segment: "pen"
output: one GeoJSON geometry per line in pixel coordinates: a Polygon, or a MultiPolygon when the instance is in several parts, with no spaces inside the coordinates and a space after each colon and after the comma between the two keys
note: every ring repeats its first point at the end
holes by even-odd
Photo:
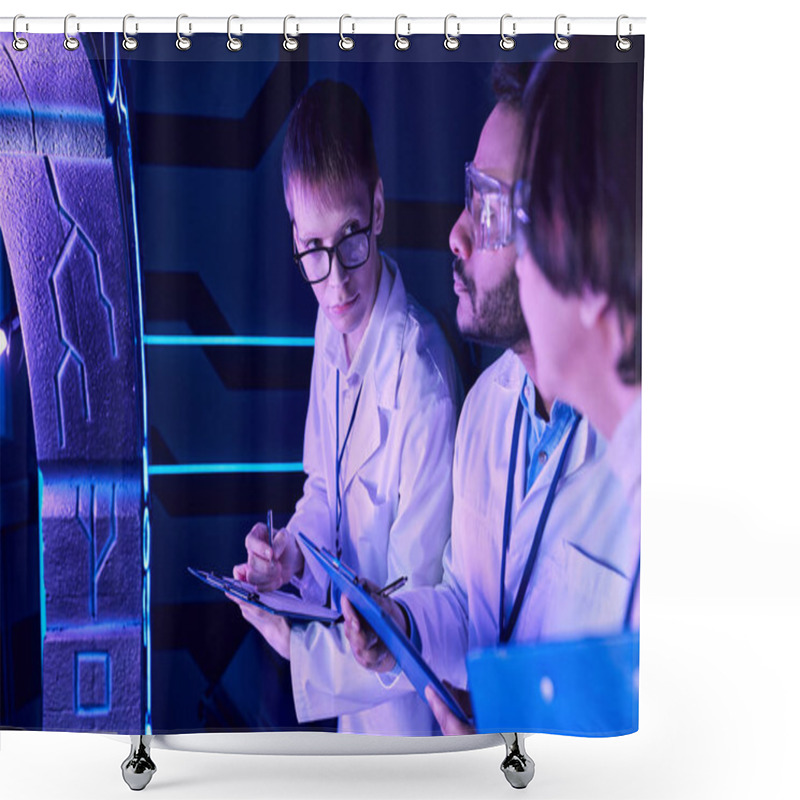
{"type": "Polygon", "coordinates": [[[270,548],[273,548],[273,516],[272,509],[269,509],[267,513],[267,521],[266,521],[268,532],[268,541],[270,548]]]}
{"type": "Polygon", "coordinates": [[[407,581],[407,577],[403,576],[394,581],[386,586],[378,592],[378,596],[387,597],[404,586],[407,581]]]}

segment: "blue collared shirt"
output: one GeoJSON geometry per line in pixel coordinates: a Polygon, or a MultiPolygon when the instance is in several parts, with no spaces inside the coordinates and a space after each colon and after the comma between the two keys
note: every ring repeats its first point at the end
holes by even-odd
{"type": "Polygon", "coordinates": [[[526,446],[526,493],[530,490],[536,479],[574,421],[576,413],[572,407],[559,400],[555,401],[551,409],[549,422],[545,421],[536,410],[535,394],[536,390],[530,377],[526,374],[521,391],[520,398],[528,419],[526,446]]]}

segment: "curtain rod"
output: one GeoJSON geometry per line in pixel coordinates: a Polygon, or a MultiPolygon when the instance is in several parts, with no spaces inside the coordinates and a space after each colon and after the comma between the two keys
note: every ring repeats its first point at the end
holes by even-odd
{"type": "MultiPolygon", "coordinates": [[[[321,33],[340,34],[395,34],[397,24],[401,36],[420,34],[445,34],[445,19],[441,17],[364,17],[346,16],[341,23],[339,17],[317,17],[293,16],[285,22],[284,17],[243,17],[235,17],[231,29],[236,35],[288,33],[292,36],[321,33]]],[[[617,17],[571,17],[559,14],[558,29],[561,35],[617,35],[617,17]]],[[[450,16],[447,27],[451,35],[500,34],[500,17],[460,17],[450,16]]],[[[555,33],[555,17],[517,17],[505,15],[503,29],[507,35],[555,33]]],[[[83,17],[71,15],[68,22],[69,33],[122,33],[122,17],[83,17]]],[[[126,26],[128,35],[155,33],[176,33],[176,17],[140,17],[130,16],[126,26]]],[[[229,17],[200,17],[183,15],[180,24],[182,36],[200,33],[227,33],[229,17]]],[[[17,33],[64,33],[65,17],[19,17],[17,24],[17,33]]],[[[642,17],[625,17],[619,33],[624,36],[644,34],[646,18],[642,17]]],[[[12,32],[14,17],[0,17],[0,32],[12,32]]]]}

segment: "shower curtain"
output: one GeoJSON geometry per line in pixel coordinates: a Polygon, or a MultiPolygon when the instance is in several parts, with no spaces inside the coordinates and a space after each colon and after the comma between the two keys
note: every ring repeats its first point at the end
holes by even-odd
{"type": "Polygon", "coordinates": [[[644,40],[620,50],[614,36],[575,36],[563,50],[547,35],[519,36],[513,49],[498,48],[498,36],[464,36],[457,49],[444,48],[441,37],[414,35],[404,50],[390,36],[356,35],[349,50],[336,35],[299,36],[294,50],[283,36],[245,35],[238,49],[222,34],[196,34],[184,50],[170,34],[144,34],[130,51],[117,34],[81,34],[71,51],[60,34],[29,34],[27,49],[0,33],[0,405],[1,728],[138,733],[311,730],[404,735],[515,731],[607,736],[637,731],[641,332],[641,122],[644,40]],[[595,386],[585,404],[561,393],[585,343],[555,311],[585,290],[608,301],[593,318],[611,313],[637,364],[621,383],[632,398],[614,428],[595,410],[595,386]],[[541,268],[555,299],[538,303],[528,270],[541,268]],[[542,267],[549,258],[573,265],[555,276],[542,267]],[[574,263],[595,266],[575,282],[574,263]],[[610,195],[622,221],[607,212],[610,195]]]}

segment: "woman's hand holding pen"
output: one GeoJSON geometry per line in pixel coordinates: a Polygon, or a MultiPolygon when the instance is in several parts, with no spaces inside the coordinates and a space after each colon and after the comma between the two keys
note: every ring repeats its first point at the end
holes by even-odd
{"type": "Polygon", "coordinates": [[[285,528],[273,533],[271,545],[269,526],[264,523],[257,523],[246,536],[245,543],[247,554],[247,563],[239,566],[244,568],[245,581],[253,586],[259,591],[274,591],[287,583],[296,575],[301,575],[304,568],[304,558],[293,536],[285,528]]]}
{"type": "MultiPolygon", "coordinates": [[[[363,667],[378,672],[387,672],[395,667],[395,658],[369,625],[352,605],[346,597],[342,595],[342,611],[344,618],[344,630],[356,661],[363,667]]],[[[380,587],[364,579],[363,585],[372,595],[376,601],[393,619],[400,629],[408,636],[409,633],[405,614],[398,603],[381,593],[380,587]]]]}

